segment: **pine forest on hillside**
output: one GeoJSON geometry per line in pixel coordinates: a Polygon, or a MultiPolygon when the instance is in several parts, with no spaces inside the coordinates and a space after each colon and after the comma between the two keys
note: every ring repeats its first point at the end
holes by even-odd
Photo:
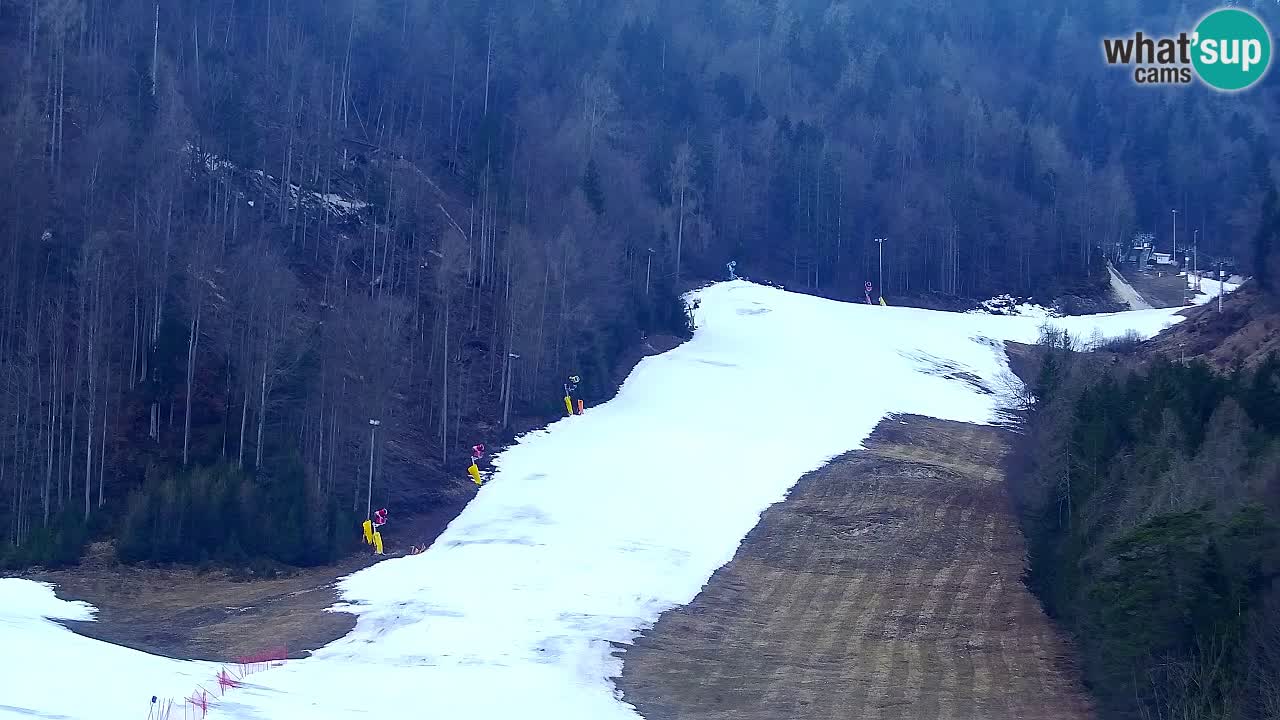
{"type": "MultiPolygon", "coordinates": [[[[1248,259],[1274,172],[1268,123],[1277,113],[1274,92],[1219,95],[1200,87],[1147,89],[1102,63],[1103,34],[1187,27],[1208,8],[1152,0],[907,2],[741,0],[516,2],[512,0],[6,0],[0,3],[0,415],[0,557],[14,565],[71,561],[87,537],[115,536],[126,560],[240,560],[254,549],[287,564],[323,563],[346,550],[353,518],[363,518],[371,461],[374,501],[417,510],[466,493],[466,447],[511,436],[514,417],[555,417],[565,375],[579,373],[588,401],[609,395],[620,363],[648,337],[688,334],[679,292],[722,275],[729,260],[746,276],[832,297],[861,297],[863,281],[880,281],[876,237],[884,237],[884,293],[891,298],[1086,295],[1106,281],[1101,256],[1139,231],[1163,236],[1175,208],[1206,251],[1248,259]]],[[[1280,21],[1274,4],[1257,4],[1263,17],[1280,21]]]]}

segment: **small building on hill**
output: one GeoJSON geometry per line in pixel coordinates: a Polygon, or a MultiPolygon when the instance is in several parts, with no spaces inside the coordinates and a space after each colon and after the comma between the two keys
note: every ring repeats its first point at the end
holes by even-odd
{"type": "Polygon", "coordinates": [[[1150,264],[1153,247],[1153,235],[1143,233],[1134,237],[1131,247],[1125,258],[1125,262],[1135,266],[1139,270],[1144,269],[1150,264]]]}

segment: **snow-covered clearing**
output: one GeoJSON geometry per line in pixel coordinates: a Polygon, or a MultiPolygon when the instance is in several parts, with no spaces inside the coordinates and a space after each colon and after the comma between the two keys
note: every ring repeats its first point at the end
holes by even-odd
{"type": "MultiPolygon", "coordinates": [[[[355,630],[309,657],[252,677],[214,704],[208,717],[283,720],[425,717],[607,720],[638,717],[612,686],[626,656],[618,651],[667,609],[691,601],[717,567],[727,562],[766,507],[782,499],[800,476],[857,447],[886,413],[911,413],[982,424],[996,419],[1009,378],[1001,340],[1034,342],[1044,321],[1065,328],[1077,337],[1118,336],[1131,329],[1146,337],[1177,321],[1176,308],[1067,318],[952,313],[834,302],[735,280],[695,292],[697,332],[690,343],[639,363],[614,400],[527,435],[496,459],[497,470],[489,483],[425,554],[384,561],[341,582],[345,610],[359,615],[355,630]]],[[[45,587],[14,579],[0,583],[0,642],[9,649],[0,668],[0,717],[53,717],[104,720],[145,718],[151,695],[181,697],[218,667],[155,657],[79,637],[44,618],[84,615],[86,607],[57,600],[45,587]]]]}

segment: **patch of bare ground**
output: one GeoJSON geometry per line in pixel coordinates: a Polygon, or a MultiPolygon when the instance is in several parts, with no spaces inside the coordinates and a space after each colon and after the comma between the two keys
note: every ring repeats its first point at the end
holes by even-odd
{"type": "Polygon", "coordinates": [[[1156,308],[1170,308],[1185,305],[1189,295],[1186,276],[1179,276],[1177,271],[1160,270],[1156,271],[1135,271],[1134,266],[1127,264],[1119,269],[1127,282],[1149,303],[1156,308]]]}
{"type": "Polygon", "coordinates": [[[648,720],[822,718],[939,720],[1025,718],[1071,720],[1093,716],[1070,659],[1071,651],[1021,580],[1025,561],[1025,544],[1004,484],[1002,461],[1007,449],[1007,430],[902,415],[884,420],[861,450],[847,454],[801,479],[786,500],[768,509],[730,563],[716,572],[703,592],[688,606],[670,611],[626,653],[619,688],[648,720]]]}
{"type": "MultiPolygon", "coordinates": [[[[1229,369],[1235,366],[1253,367],[1272,353],[1280,352],[1280,303],[1259,289],[1252,280],[1236,291],[1223,297],[1221,313],[1216,300],[1181,312],[1187,319],[1166,330],[1144,345],[1148,348],[1175,360],[1199,358],[1220,369],[1229,369]]],[[[1206,285],[1214,282],[1205,280],[1206,285]]]]}
{"type": "MultiPolygon", "coordinates": [[[[222,570],[201,572],[191,567],[154,567],[117,564],[109,544],[96,544],[79,566],[62,570],[25,572],[22,577],[55,584],[59,598],[86,601],[98,608],[97,621],[63,623],[79,634],[128,647],[170,657],[227,662],[278,647],[286,647],[290,657],[300,657],[348,633],[355,625],[354,615],[326,610],[338,601],[336,583],[342,577],[372,564],[377,559],[367,553],[351,556],[335,564],[318,568],[290,569],[270,577],[251,577],[222,570]]],[[[458,513],[461,507],[443,506],[433,511],[388,524],[386,534],[388,556],[403,555],[411,544],[431,543],[458,513]]]]}

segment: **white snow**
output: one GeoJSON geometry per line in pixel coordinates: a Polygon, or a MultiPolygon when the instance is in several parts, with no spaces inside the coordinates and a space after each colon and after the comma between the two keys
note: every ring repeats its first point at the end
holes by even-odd
{"type": "Polygon", "coordinates": [[[93,621],[97,610],[87,603],[76,601],[67,601],[57,598],[51,585],[4,577],[0,581],[0,597],[4,598],[4,604],[0,606],[0,623],[24,624],[31,619],[53,619],[83,621],[93,621]]]}
{"type": "Polygon", "coordinates": [[[1004,294],[992,298],[979,304],[979,307],[966,312],[973,313],[982,313],[998,315],[1031,317],[1044,319],[1061,316],[1056,310],[1019,298],[1004,294]]]}
{"type": "MultiPolygon", "coordinates": [[[[1199,279],[1200,290],[1193,296],[1192,303],[1196,305],[1201,305],[1217,298],[1220,293],[1220,287],[1224,293],[1234,292],[1243,283],[1243,279],[1238,276],[1227,277],[1221,286],[1219,280],[1215,275],[1207,274],[1200,274],[1199,279]]],[[[1192,273],[1187,273],[1188,287],[1194,290],[1196,287],[1198,276],[1192,273]]]]}
{"type": "MultiPolygon", "coordinates": [[[[996,420],[1008,371],[1001,340],[1034,342],[1044,321],[1067,329],[1077,337],[1116,336],[1133,329],[1146,338],[1180,319],[1176,308],[1065,318],[954,313],[834,302],[737,280],[696,291],[696,337],[671,352],[642,360],[613,400],[529,434],[497,458],[494,477],[426,553],[381,562],[342,581],[343,609],[359,615],[354,631],[307,658],[257,676],[216,703],[209,718],[333,719],[413,716],[537,720],[629,720],[639,717],[613,687],[626,653],[618,653],[665,610],[692,600],[716,568],[728,561],[765,508],[783,498],[800,475],[859,445],[886,413],[912,413],[978,423],[996,420]]],[[[31,649],[46,661],[30,662],[27,651],[6,654],[0,672],[0,718],[39,715],[102,720],[143,717],[151,694],[189,692],[191,675],[208,676],[208,666],[157,658],[75,636],[42,618],[68,612],[64,604],[27,588],[25,580],[0,584],[0,608],[33,592],[41,599],[16,603],[25,610],[0,624],[0,645],[31,649]],[[60,672],[44,671],[55,658],[60,672]]]]}
{"type": "Polygon", "coordinates": [[[332,193],[325,193],[313,192],[312,195],[326,205],[329,209],[337,214],[349,214],[368,207],[368,203],[362,201],[351,199],[332,193]]]}
{"type": "Polygon", "coordinates": [[[84,603],[57,599],[51,586],[23,579],[0,579],[0,646],[6,649],[0,664],[0,718],[129,718],[141,720],[147,717],[151,696],[183,697],[215,677],[217,665],[170,660],[77,635],[50,619],[93,620],[94,608],[84,603]]]}

